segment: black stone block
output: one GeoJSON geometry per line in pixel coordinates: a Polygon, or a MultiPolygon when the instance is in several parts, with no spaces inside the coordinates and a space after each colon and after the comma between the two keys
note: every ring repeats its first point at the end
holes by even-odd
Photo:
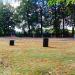
{"type": "Polygon", "coordinates": [[[48,43],[49,39],[47,38],[43,38],[43,47],[48,47],[48,43]]]}
{"type": "Polygon", "coordinates": [[[14,40],[10,40],[10,46],[14,46],[14,40]]]}

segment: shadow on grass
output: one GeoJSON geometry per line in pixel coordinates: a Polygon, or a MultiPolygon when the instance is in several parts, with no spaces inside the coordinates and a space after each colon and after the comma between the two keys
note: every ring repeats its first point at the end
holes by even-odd
{"type": "Polygon", "coordinates": [[[54,49],[58,47],[47,46],[49,47],[47,48],[54,48],[54,49]]]}

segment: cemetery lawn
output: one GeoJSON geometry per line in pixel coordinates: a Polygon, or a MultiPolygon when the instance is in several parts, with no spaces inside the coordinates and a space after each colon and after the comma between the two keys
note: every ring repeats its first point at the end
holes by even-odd
{"type": "Polygon", "coordinates": [[[75,40],[71,39],[49,39],[49,47],[47,48],[43,48],[42,45],[42,39],[29,39],[19,38],[14,40],[16,40],[15,42],[15,46],[9,46],[9,40],[8,38],[6,39],[0,39],[0,75],[75,75],[75,40]]]}

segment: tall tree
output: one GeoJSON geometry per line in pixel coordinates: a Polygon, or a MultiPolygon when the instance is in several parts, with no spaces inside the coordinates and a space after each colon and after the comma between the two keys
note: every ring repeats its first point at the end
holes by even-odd
{"type": "Polygon", "coordinates": [[[1,34],[8,36],[6,35],[10,35],[10,30],[14,31],[14,24],[15,26],[13,19],[13,12],[12,12],[10,7],[12,6],[8,5],[10,6],[4,5],[2,4],[0,8],[0,26],[1,32],[0,33],[3,33],[1,34]],[[11,28],[10,29],[10,27],[11,27],[11,28]]]}
{"type": "Polygon", "coordinates": [[[75,4],[72,4],[71,1],[68,5],[69,13],[71,16],[71,20],[72,32],[72,36],[73,38],[75,33],[74,33],[75,21],[75,4]]]}
{"type": "Polygon", "coordinates": [[[32,26],[33,28],[33,21],[34,19],[34,23],[37,19],[37,15],[36,17],[37,13],[35,9],[37,8],[32,1],[33,0],[22,0],[21,4],[20,5],[17,10],[18,16],[19,17],[22,24],[23,25],[19,24],[23,27],[23,31],[25,32],[25,28],[28,29],[28,34],[30,37],[31,31],[32,26]]]}
{"type": "MultiPolygon", "coordinates": [[[[65,29],[65,18],[66,18],[67,14],[66,14],[66,7],[67,7],[68,2],[70,2],[70,0],[69,1],[66,1],[66,0],[49,0],[49,2],[48,2],[49,6],[55,6],[55,20],[56,20],[56,18],[58,15],[57,15],[57,12],[59,12],[60,11],[61,14],[60,14],[63,20],[63,30],[62,30],[62,37],[64,37],[64,29],[65,29]],[[57,12],[56,12],[56,9],[59,9],[59,11],[57,10],[57,12]],[[60,7],[59,5],[61,5],[60,7]]],[[[57,27],[55,22],[55,26],[57,27]]]]}

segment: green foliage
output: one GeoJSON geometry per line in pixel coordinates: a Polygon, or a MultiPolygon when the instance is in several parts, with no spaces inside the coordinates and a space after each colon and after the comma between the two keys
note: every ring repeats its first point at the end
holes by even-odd
{"type": "MultiPolygon", "coordinates": [[[[71,23],[73,20],[73,24],[75,24],[75,16],[74,18],[75,12],[75,5],[74,7],[75,0],[48,0],[48,4],[50,7],[54,7],[53,8],[49,8],[48,10],[47,6],[48,8],[47,4],[46,6],[42,6],[42,8],[37,5],[32,1],[34,0],[21,0],[20,6],[16,9],[15,10],[9,5],[3,5],[1,2],[0,7],[0,35],[6,35],[13,31],[14,31],[14,27],[16,26],[17,28],[21,28],[23,32],[22,33],[26,35],[30,35],[28,34],[29,32],[31,36],[32,35],[34,34],[36,35],[40,35],[44,34],[41,32],[43,32],[43,28],[47,28],[53,26],[53,33],[57,35],[59,35],[60,31],[61,32],[60,28],[60,24],[63,19],[65,23],[65,20],[66,18],[71,16],[73,17],[69,19],[72,20],[71,23]],[[46,11],[45,9],[46,8],[46,11]]],[[[65,29],[64,26],[65,28],[65,24],[64,22],[63,25],[63,29],[65,29]]],[[[51,33],[50,30],[45,32],[50,33],[51,33]]]]}
{"type": "Polygon", "coordinates": [[[17,11],[16,14],[15,14],[16,16],[14,16],[17,24],[17,27],[19,27],[22,28],[23,32],[25,32],[25,29],[27,29],[28,28],[28,32],[30,36],[31,32],[33,32],[35,30],[36,23],[38,23],[38,14],[36,10],[37,9],[37,6],[32,2],[32,0],[28,0],[28,1],[27,0],[22,0],[22,2],[20,3],[20,6],[17,8],[16,12],[17,11]],[[17,15],[16,14],[17,14],[17,15]],[[22,23],[23,22],[23,23],[22,23]],[[21,23],[21,24],[20,24],[21,23]]]}
{"type": "Polygon", "coordinates": [[[73,4],[75,3],[75,0],[48,0],[48,5],[50,6],[61,3],[62,2],[66,2],[67,6],[70,2],[73,4]]]}
{"type": "Polygon", "coordinates": [[[0,7],[0,36],[6,35],[10,35],[10,31],[12,28],[12,32],[14,30],[14,26],[13,13],[11,9],[11,7],[12,6],[8,5],[9,6],[1,4],[0,7]],[[11,26],[11,29],[8,27],[11,26]]]}

